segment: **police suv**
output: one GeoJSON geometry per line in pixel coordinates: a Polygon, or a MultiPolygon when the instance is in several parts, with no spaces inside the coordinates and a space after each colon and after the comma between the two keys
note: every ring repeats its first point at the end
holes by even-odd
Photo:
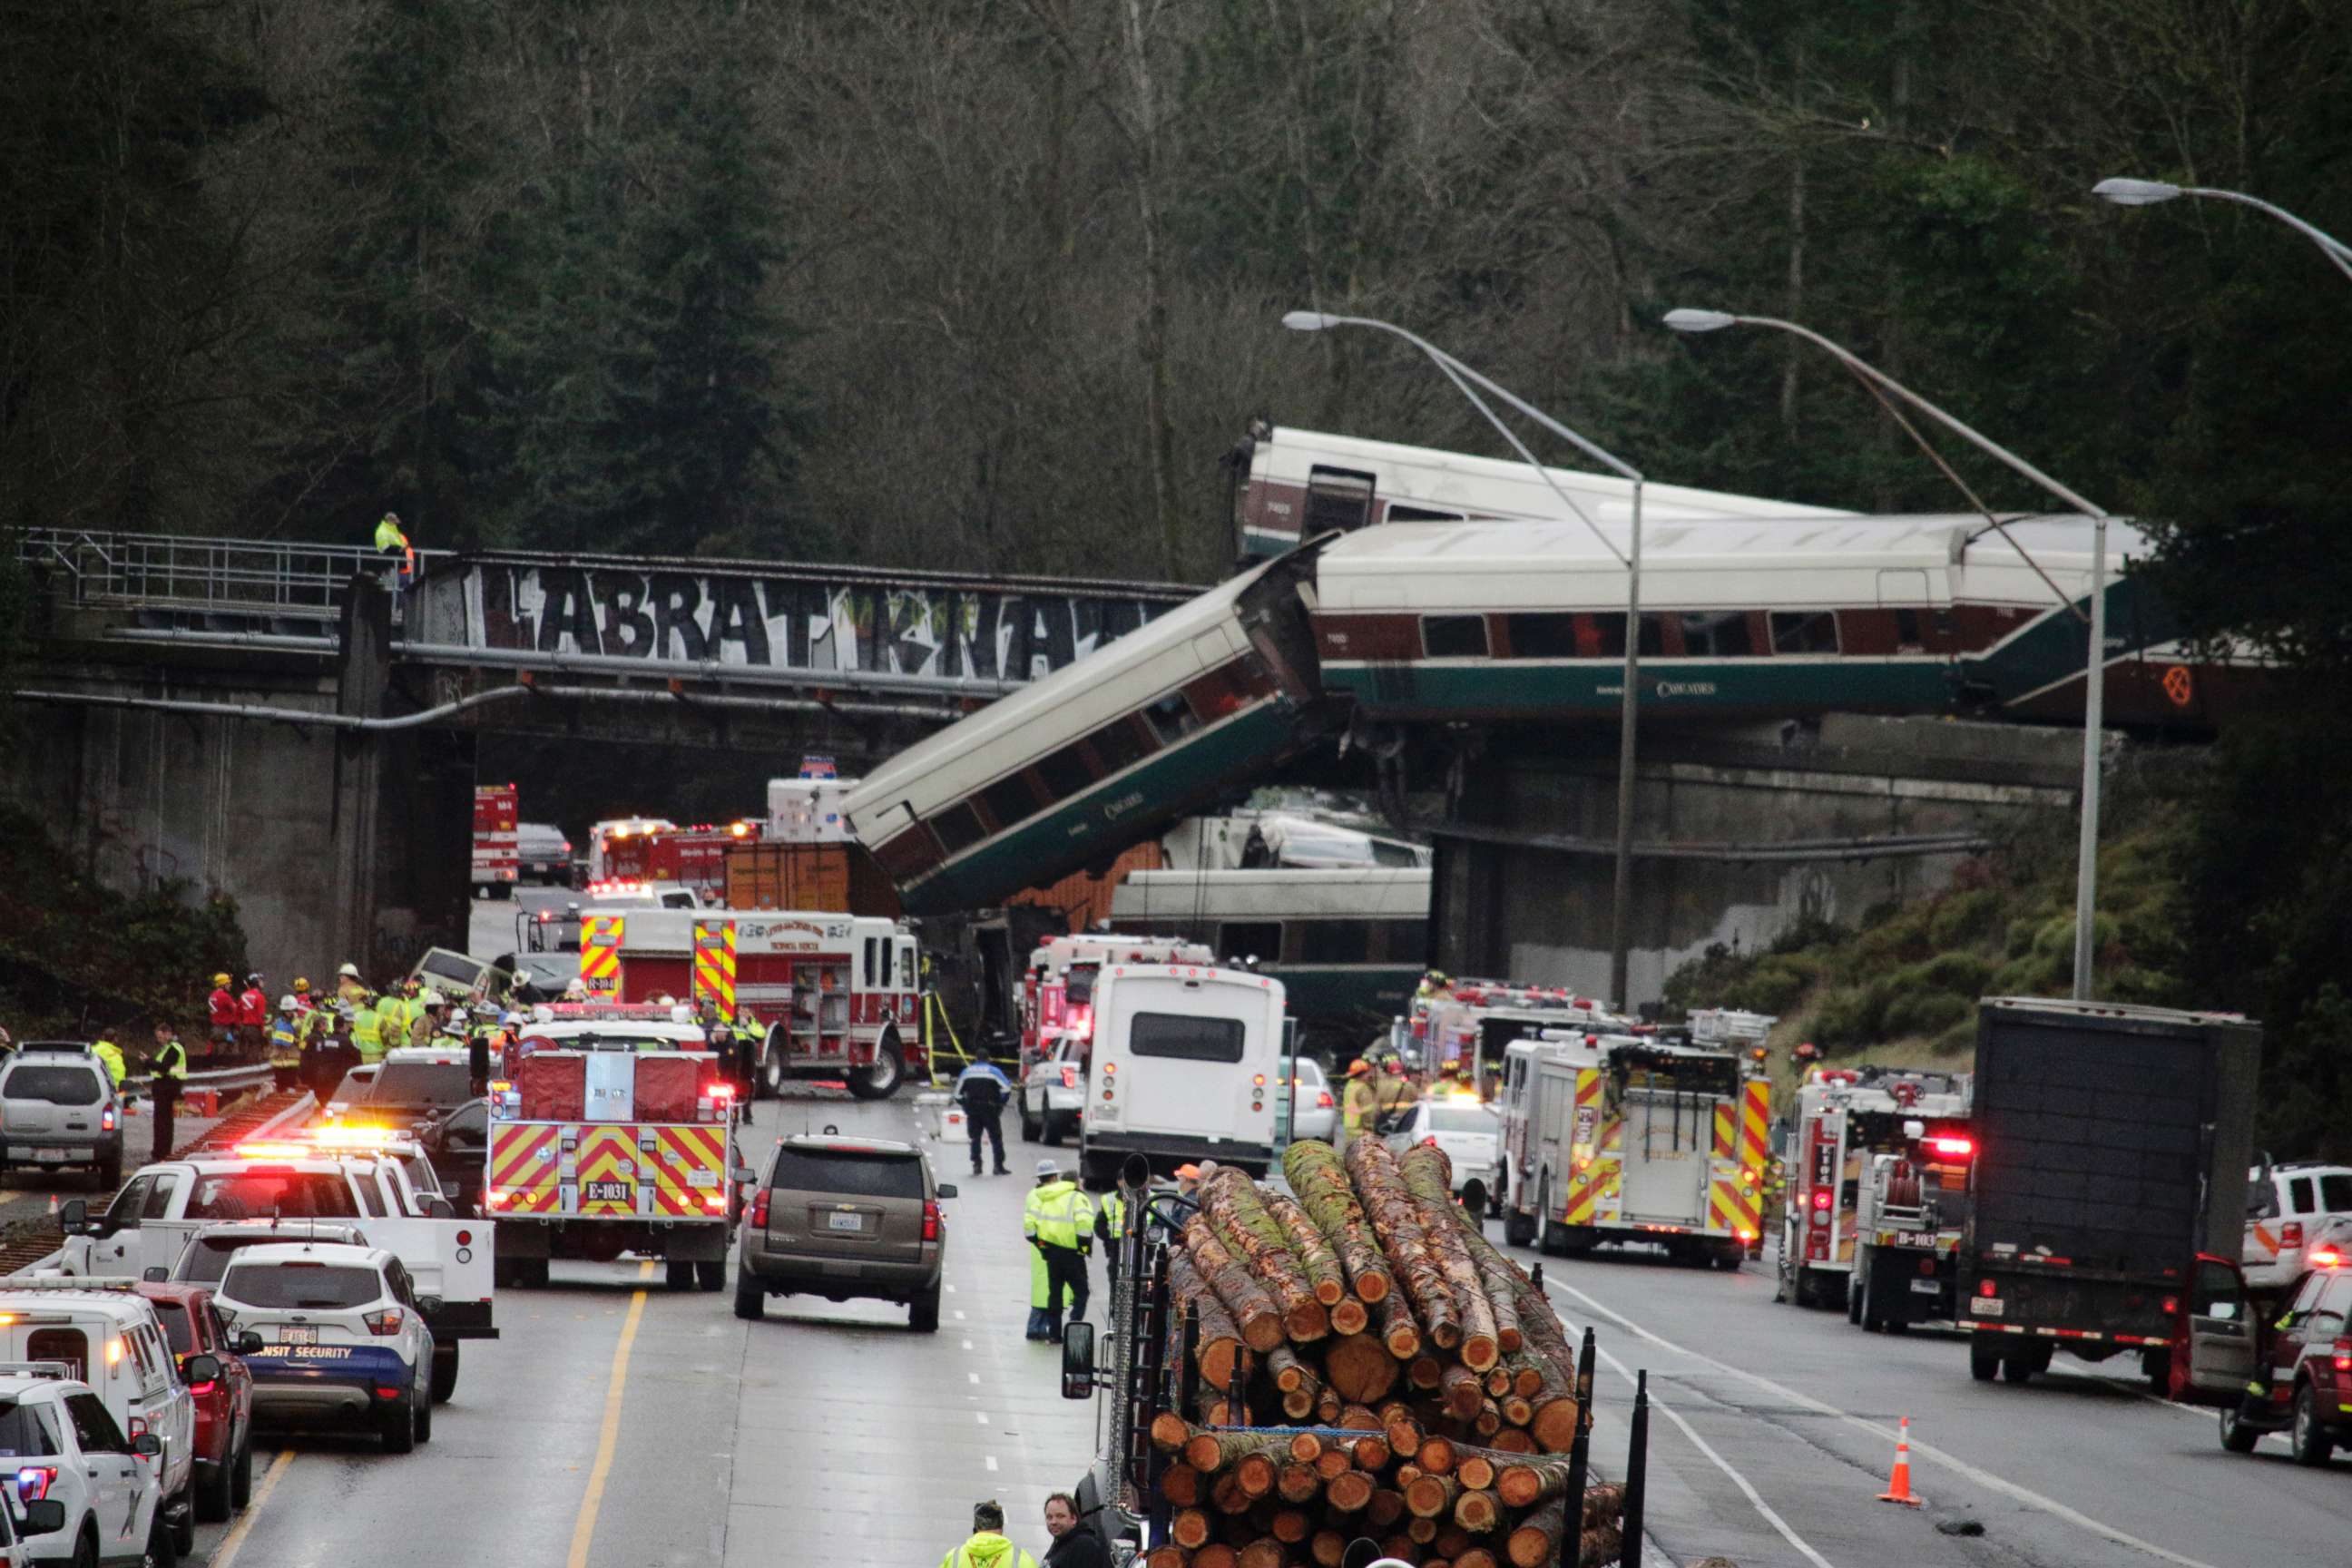
{"type": "Polygon", "coordinates": [[[113,1564],[170,1560],[170,1529],[163,1517],[160,1439],[150,1433],[129,1437],[89,1384],[77,1380],[68,1363],[0,1363],[0,1459],[12,1472],[16,1509],[0,1509],[0,1560],[14,1568],[35,1563],[113,1564]]]}
{"type": "Polygon", "coordinates": [[[432,1370],[434,1342],[407,1272],[397,1257],[383,1248],[331,1243],[286,1243],[252,1246],[234,1253],[215,1300],[237,1331],[258,1333],[262,1348],[246,1356],[254,1378],[255,1422],[270,1426],[373,1428],[389,1453],[405,1453],[433,1436],[432,1370]]]}

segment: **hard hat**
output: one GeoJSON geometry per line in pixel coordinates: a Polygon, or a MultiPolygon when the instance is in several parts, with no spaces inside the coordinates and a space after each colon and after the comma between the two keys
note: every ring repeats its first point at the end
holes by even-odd
{"type": "Polygon", "coordinates": [[[1174,1173],[1179,1179],[1192,1180],[1198,1179],[1202,1173],[1199,1167],[1196,1163],[1187,1163],[1177,1167],[1174,1173]]]}
{"type": "Polygon", "coordinates": [[[356,979],[361,978],[360,972],[354,963],[347,963],[341,965],[337,973],[339,977],[356,979]]]}
{"type": "Polygon", "coordinates": [[[225,987],[231,984],[232,976],[226,972],[216,973],[214,978],[214,984],[217,987],[225,987]]]}
{"type": "Polygon", "coordinates": [[[1371,1070],[1370,1065],[1363,1059],[1360,1058],[1351,1064],[1349,1069],[1349,1076],[1353,1077],[1369,1075],[1371,1070]]]}
{"type": "Polygon", "coordinates": [[[552,1022],[554,1017],[552,1008],[545,1004],[534,1005],[531,1015],[532,1021],[543,1023],[552,1022]]]}
{"type": "Polygon", "coordinates": [[[584,996],[588,994],[586,985],[583,978],[575,976],[565,986],[564,994],[567,997],[575,996],[584,996]]]}
{"type": "Polygon", "coordinates": [[[278,1004],[278,1010],[290,1012],[298,1006],[297,1000],[293,994],[289,994],[280,998],[278,1004]]]}
{"type": "Polygon", "coordinates": [[[443,1007],[447,1005],[446,1000],[436,990],[425,989],[419,993],[418,999],[423,1006],[428,1009],[443,1007]]]}
{"type": "Polygon", "coordinates": [[[502,1026],[520,1025],[524,1020],[524,1016],[520,1011],[509,1010],[499,1019],[502,1026]]]}
{"type": "Polygon", "coordinates": [[[1060,1168],[1055,1159],[1047,1158],[1037,1162],[1035,1168],[1035,1175],[1040,1179],[1051,1176],[1057,1177],[1061,1174],[1060,1168]]]}
{"type": "Polygon", "coordinates": [[[298,976],[293,982],[293,989],[296,994],[307,994],[311,987],[306,977],[298,976]]]}
{"type": "Polygon", "coordinates": [[[671,1020],[674,1024],[684,1025],[691,1025],[696,1020],[693,1009],[684,1005],[673,1005],[671,1012],[671,1020]]]}
{"type": "Polygon", "coordinates": [[[246,976],[247,984],[257,986],[262,983],[263,977],[261,972],[251,972],[246,976]]]}

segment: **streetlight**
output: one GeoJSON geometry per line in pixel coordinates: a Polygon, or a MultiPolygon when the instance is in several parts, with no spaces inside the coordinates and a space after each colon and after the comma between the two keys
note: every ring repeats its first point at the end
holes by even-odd
{"type": "Polygon", "coordinates": [[[1820,347],[1853,372],[1896,396],[2093,520],[2094,538],[2083,756],[2083,773],[2074,961],[2073,997],[2090,1000],[2100,806],[2099,741],[2103,720],[2105,631],[2105,562],[2108,513],[1835,342],[1804,327],[1781,320],[1681,308],[1664,315],[1663,323],[1677,332],[1700,333],[1735,326],[1765,327],[1790,333],[1820,347]]]}
{"type": "Polygon", "coordinates": [[[2113,176],[2094,185],[2092,194],[2115,205],[2126,206],[2150,205],[2184,196],[2220,200],[2252,207],[2288,225],[2315,243],[2341,272],[2352,279],[2352,248],[2284,209],[2246,194],[2216,188],[2182,186],[2171,183],[2113,176]]]}
{"type": "Polygon", "coordinates": [[[1282,324],[1294,331],[1318,331],[1337,327],[1362,327],[1386,331],[1409,342],[1427,355],[1528,463],[1570,513],[1585,523],[1628,572],[1612,920],[1611,999],[1621,1007],[1631,1007],[1629,968],[1631,872],[1638,699],[1642,511],[1644,478],[1640,471],[1418,335],[1385,321],[1301,310],[1286,313],[1282,324]],[[1471,385],[1475,382],[1631,483],[1631,519],[1628,551],[1621,553],[1471,385]]]}

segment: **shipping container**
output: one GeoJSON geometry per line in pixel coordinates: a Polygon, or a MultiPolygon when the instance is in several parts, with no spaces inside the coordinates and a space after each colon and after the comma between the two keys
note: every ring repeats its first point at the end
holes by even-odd
{"type": "Polygon", "coordinates": [[[814,910],[896,919],[903,912],[896,889],[863,847],[853,842],[763,842],[733,846],[725,858],[724,902],[727,909],[814,910]]]}

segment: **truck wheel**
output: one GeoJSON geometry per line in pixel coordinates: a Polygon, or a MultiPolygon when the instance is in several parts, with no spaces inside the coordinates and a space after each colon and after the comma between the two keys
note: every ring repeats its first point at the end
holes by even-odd
{"type": "Polygon", "coordinates": [[[1028,1110],[1027,1099],[1024,1093],[1017,1100],[1020,1139],[1025,1142],[1036,1142],[1043,1135],[1044,1130],[1041,1120],[1032,1118],[1028,1110]]]}
{"type": "Polygon", "coordinates": [[[737,1319],[748,1321],[760,1321],[764,1316],[764,1293],[754,1278],[747,1270],[739,1270],[733,1298],[733,1314],[737,1319]]]}
{"type": "Polygon", "coordinates": [[[2012,1351],[2002,1357],[2001,1373],[2006,1381],[2017,1384],[2028,1383],[2040,1368],[2030,1351],[2012,1351]]]}
{"type": "Polygon", "coordinates": [[[1970,1374],[1977,1382],[1992,1382],[2000,1372],[2003,1360],[2001,1344],[1995,1335],[1980,1334],[1970,1337],[1970,1374]]]}
{"type": "Polygon", "coordinates": [[[2291,1455],[2296,1464],[2314,1468],[2327,1465],[2335,1446],[2320,1418],[2316,1397],[2312,1384],[2305,1382],[2295,1391],[2290,1436],[2291,1455]]]}
{"type": "MultiPolygon", "coordinates": [[[[163,1505],[159,1501],[152,1521],[146,1548],[140,1560],[143,1568],[173,1568],[178,1557],[171,1530],[163,1515],[163,1505]]],[[[91,1560],[94,1565],[98,1560],[94,1555],[91,1560]]]]}
{"type": "Polygon", "coordinates": [[[2241,1420],[2237,1406],[2225,1406],[2219,1412],[2219,1429],[2221,1445],[2228,1452],[2238,1454],[2253,1453],[2262,1433],[2241,1420]]]}
{"type": "Polygon", "coordinates": [[[1536,1236],[1536,1224],[1534,1216],[1512,1208],[1506,1211],[1504,1217],[1504,1233],[1506,1244],[1516,1247],[1526,1247],[1534,1242],[1536,1236]]]}
{"type": "Polygon", "coordinates": [[[667,1289],[672,1291],[683,1291],[694,1289],[696,1282],[695,1266],[691,1260],[669,1259],[665,1264],[665,1281],[667,1289]]]}
{"type": "Polygon", "coordinates": [[[873,1064],[866,1071],[849,1079],[848,1087],[856,1098],[871,1100],[886,1100],[897,1091],[905,1078],[905,1063],[903,1052],[896,1035],[884,1037],[877,1045],[873,1064]]]}
{"type": "Polygon", "coordinates": [[[910,1328],[917,1332],[936,1332],[940,1323],[940,1287],[937,1282],[916,1297],[910,1304],[910,1328]]]}
{"type": "Polygon", "coordinates": [[[703,1292],[719,1292],[726,1287],[726,1260],[722,1258],[697,1260],[694,1266],[697,1284],[703,1292]]]}
{"type": "Polygon", "coordinates": [[[1068,1121],[1052,1110],[1049,1102],[1042,1116],[1043,1141],[1046,1145],[1058,1147],[1064,1143],[1070,1128],[1068,1121]]]}
{"type": "Polygon", "coordinates": [[[195,1546],[196,1522],[190,1492],[183,1491],[175,1505],[165,1508],[164,1516],[168,1522],[170,1552],[163,1560],[168,1563],[177,1557],[193,1553],[195,1546]]]}
{"type": "Polygon", "coordinates": [[[777,1047],[772,1034],[762,1051],[754,1084],[754,1099],[776,1099],[781,1096],[788,1076],[783,1053],[777,1047]]]}
{"type": "Polygon", "coordinates": [[[429,1395],[419,1401],[417,1406],[417,1442],[421,1445],[429,1444],[432,1439],[434,1413],[432,1401],[429,1395]]]}
{"type": "Polygon", "coordinates": [[[445,1344],[436,1343],[434,1351],[431,1382],[431,1398],[436,1404],[447,1401],[453,1394],[458,1380],[460,1365],[460,1348],[458,1342],[454,1341],[445,1344]]]}

